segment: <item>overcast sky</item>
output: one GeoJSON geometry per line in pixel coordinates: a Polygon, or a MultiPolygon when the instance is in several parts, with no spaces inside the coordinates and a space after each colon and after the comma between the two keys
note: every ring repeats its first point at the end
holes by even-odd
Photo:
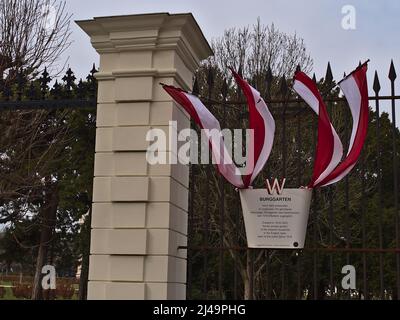
{"type": "MultiPolygon", "coordinates": [[[[259,16],[263,24],[269,24],[273,22],[280,30],[291,34],[295,32],[304,39],[308,50],[314,61],[314,71],[318,78],[324,76],[326,69],[327,62],[330,61],[335,79],[340,81],[344,72],[348,72],[354,69],[360,60],[371,59],[369,74],[371,87],[374,70],[378,70],[383,89],[381,94],[388,94],[389,88],[386,83],[390,61],[392,57],[400,73],[400,39],[399,35],[400,25],[400,1],[396,0],[343,0],[262,0],[232,1],[220,0],[111,0],[67,0],[67,8],[73,15],[73,20],[90,19],[91,17],[156,12],[182,13],[191,12],[198,22],[208,40],[222,35],[226,28],[253,25],[259,16]],[[346,30],[342,28],[342,7],[346,5],[352,5],[356,10],[356,30],[346,30]]],[[[98,65],[98,56],[90,45],[88,37],[74,23],[73,28],[73,43],[66,55],[69,59],[69,64],[79,76],[84,75],[94,61],[98,65]]]]}

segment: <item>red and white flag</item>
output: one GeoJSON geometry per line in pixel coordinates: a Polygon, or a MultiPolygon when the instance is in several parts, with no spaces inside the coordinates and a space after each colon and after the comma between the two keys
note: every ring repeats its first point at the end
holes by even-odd
{"type": "MultiPolygon", "coordinates": [[[[213,134],[207,136],[209,140],[211,149],[218,168],[219,173],[225,177],[228,182],[240,189],[247,188],[252,184],[264,167],[270,155],[274,141],[275,129],[275,122],[265,102],[258,91],[252,87],[235,72],[232,70],[235,78],[238,84],[243,91],[248,103],[250,128],[254,134],[249,137],[255,141],[250,141],[249,145],[254,147],[247,152],[248,155],[246,171],[250,173],[243,176],[240,169],[236,167],[225,145],[221,130],[220,123],[204,105],[199,98],[180,89],[170,86],[165,85],[163,86],[167,93],[180,105],[185,109],[199,126],[203,129],[213,130],[220,133],[217,137],[213,134]]],[[[206,134],[210,133],[206,130],[206,134]]]]}
{"type": "Polygon", "coordinates": [[[327,178],[338,165],[340,162],[343,155],[343,146],[338,135],[332,125],[329,118],[328,112],[316,85],[312,79],[302,72],[297,72],[295,75],[293,88],[299,96],[303,98],[319,117],[318,126],[318,139],[313,174],[312,179],[308,186],[310,188],[314,188],[327,178]]]}
{"type": "Polygon", "coordinates": [[[211,150],[219,172],[226,180],[236,187],[241,189],[245,187],[240,171],[233,162],[230,154],[225,145],[219,121],[214,116],[204,105],[199,98],[194,95],[172,86],[164,85],[163,87],[170,96],[180,105],[185,109],[194,120],[196,124],[200,126],[201,129],[205,129],[205,133],[207,136],[211,150]]]}
{"type": "Polygon", "coordinates": [[[231,70],[238,85],[242,90],[247,100],[249,112],[249,123],[250,129],[254,130],[254,145],[254,152],[250,152],[250,162],[255,164],[251,174],[244,177],[244,183],[246,188],[252,185],[252,184],[264,167],[270,155],[273,146],[275,133],[275,122],[273,117],[269,110],[267,105],[264,100],[256,89],[252,87],[232,69],[231,70]]]}
{"type": "Polygon", "coordinates": [[[366,139],[369,119],[368,91],[366,74],[368,68],[366,63],[365,63],[339,83],[339,85],[345,96],[351,111],[353,122],[353,127],[348,152],[346,157],[340,165],[324,179],[316,186],[326,186],[340,181],[354,168],[360,155],[366,139]]]}

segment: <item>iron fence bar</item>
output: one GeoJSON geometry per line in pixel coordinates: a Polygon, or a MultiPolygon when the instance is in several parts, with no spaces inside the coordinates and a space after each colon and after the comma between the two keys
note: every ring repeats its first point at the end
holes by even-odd
{"type": "MultiPolygon", "coordinates": [[[[302,249],[279,249],[286,251],[294,251],[301,252],[299,251],[312,252],[319,252],[324,253],[335,252],[344,253],[348,252],[356,254],[359,253],[370,253],[368,254],[385,253],[392,254],[396,253],[400,253],[400,248],[360,248],[354,247],[350,248],[326,247],[306,247],[302,249]]],[[[208,250],[217,251],[224,250],[245,251],[250,248],[243,246],[229,246],[231,247],[225,246],[226,247],[210,246],[207,247],[203,246],[196,246],[190,248],[192,250],[200,251],[204,250],[208,250]]],[[[189,248],[187,246],[179,246],[177,250],[188,250],[189,248]]],[[[267,250],[270,251],[271,249],[267,250]]]]}
{"type": "MultiPolygon", "coordinates": [[[[187,267],[188,271],[187,280],[187,286],[188,300],[193,298],[193,255],[194,251],[189,248],[193,247],[194,233],[194,200],[196,179],[195,170],[195,166],[191,164],[190,167],[190,176],[189,193],[190,191],[189,200],[188,225],[188,248],[187,252],[188,262],[187,267]]],[[[193,86],[193,92],[198,92],[198,80],[195,76],[193,86]]],[[[195,123],[192,118],[190,121],[190,128],[195,129],[195,123]]]]}
{"type": "MultiPolygon", "coordinates": [[[[393,173],[394,195],[395,217],[395,223],[396,243],[397,248],[400,246],[399,215],[398,184],[398,164],[397,147],[396,136],[397,132],[396,121],[396,105],[394,97],[395,95],[395,86],[396,74],[394,66],[393,61],[392,61],[390,66],[389,77],[391,84],[391,92],[392,100],[391,98],[392,116],[392,123],[393,145],[393,173]]],[[[400,299],[400,255],[396,253],[396,273],[397,295],[397,299],[400,299]]]]}
{"type": "MultiPolygon", "coordinates": [[[[378,208],[383,208],[383,189],[382,172],[381,149],[380,119],[380,99],[379,92],[381,88],[380,85],[377,70],[375,73],[373,88],[375,93],[376,125],[376,136],[377,144],[376,148],[377,156],[377,169],[378,175],[377,179],[378,189],[378,208]]],[[[384,300],[384,286],[383,263],[383,254],[381,251],[379,254],[379,278],[380,298],[384,300]]],[[[383,249],[383,216],[382,210],[378,210],[378,225],[379,247],[381,249],[383,249]]]]}
{"type": "MultiPolygon", "coordinates": [[[[239,274],[236,266],[235,265],[234,272],[234,299],[237,300],[239,299],[239,274]]],[[[240,213],[241,203],[239,193],[237,193],[236,198],[236,203],[235,218],[234,216],[236,226],[239,226],[240,218],[240,213]]],[[[240,237],[238,232],[236,232],[235,235],[235,241],[239,246],[240,237]]],[[[238,110],[241,116],[242,113],[243,105],[247,105],[244,101],[243,103],[239,105],[238,110]]],[[[243,119],[239,116],[238,121],[237,119],[238,128],[242,128],[242,123],[243,119]]],[[[237,91],[238,100],[242,100],[242,93],[240,89],[239,91],[237,91]]],[[[235,259],[242,259],[236,255],[235,254],[235,259]]]]}
{"type": "Polygon", "coordinates": [[[283,300],[285,299],[285,284],[286,262],[287,262],[286,259],[287,257],[285,252],[282,252],[283,256],[282,260],[281,275],[281,290],[280,299],[283,300]]]}
{"type": "Polygon", "coordinates": [[[4,102],[0,102],[0,111],[23,110],[49,109],[79,108],[91,108],[95,109],[97,106],[97,100],[95,99],[88,100],[82,99],[62,99],[58,100],[40,100],[20,101],[4,102]]]}
{"type": "Polygon", "coordinates": [[[247,255],[248,255],[247,259],[249,259],[249,267],[248,265],[249,271],[249,298],[250,300],[254,300],[254,249],[248,249],[247,251],[247,255]]]}
{"type": "MultiPolygon", "coordinates": [[[[361,216],[362,222],[361,220],[362,226],[362,245],[365,249],[366,245],[366,220],[365,213],[366,215],[365,208],[366,195],[365,188],[365,152],[362,152],[361,159],[361,187],[362,191],[361,198],[361,216]]],[[[362,254],[363,258],[363,285],[364,299],[368,299],[367,282],[367,256],[365,252],[362,254]]]]}
{"type": "MultiPolygon", "coordinates": [[[[316,247],[317,245],[317,215],[318,197],[317,190],[314,190],[313,193],[314,198],[313,205],[313,209],[312,211],[313,215],[312,219],[313,223],[312,234],[313,242],[313,246],[316,247]]],[[[313,278],[312,276],[313,282],[313,299],[317,301],[317,290],[318,292],[317,285],[317,263],[318,261],[317,252],[313,252],[313,278]]],[[[314,155],[316,152],[318,123],[315,117],[313,119],[313,135],[314,155]]]]}
{"type": "MultiPolygon", "coordinates": [[[[238,258],[236,254],[234,260],[235,258],[234,277],[234,300],[238,300],[238,276],[237,263],[236,259],[237,261],[238,258]]],[[[237,195],[236,198],[236,209],[235,220],[236,225],[240,224],[239,223],[240,207],[240,202],[239,195],[237,195]]],[[[237,244],[239,241],[239,236],[237,232],[235,234],[236,239],[235,239],[237,244]]],[[[247,247],[246,250],[248,249],[247,247]]]]}
{"type": "MultiPolygon", "coordinates": [[[[304,100],[292,98],[287,99],[277,99],[265,100],[266,103],[269,104],[269,108],[274,109],[279,108],[273,104],[281,104],[286,103],[291,104],[295,104],[304,100]]],[[[323,97],[324,102],[347,102],[347,100],[343,97],[323,97]]],[[[224,104],[224,102],[220,100],[206,99],[208,98],[201,97],[201,100],[206,103],[211,103],[216,106],[220,106],[224,104]]],[[[400,100],[400,95],[388,95],[384,96],[380,96],[378,100],[386,100],[390,101],[393,99],[400,100]]],[[[246,104],[246,101],[238,101],[232,100],[234,101],[228,101],[226,104],[230,106],[241,105],[246,104]]],[[[378,97],[374,96],[369,96],[368,99],[370,101],[376,101],[378,97]]]]}
{"type": "MultiPolygon", "coordinates": [[[[330,247],[334,245],[333,239],[334,240],[333,234],[334,222],[333,200],[333,188],[334,187],[330,186],[328,191],[329,193],[329,239],[330,247]]],[[[332,291],[335,286],[334,281],[334,271],[333,273],[334,265],[334,257],[332,252],[329,256],[329,276],[330,288],[332,291]]]]}
{"type": "Polygon", "coordinates": [[[271,278],[270,261],[270,250],[266,250],[266,272],[267,276],[266,283],[266,298],[267,300],[271,300],[271,278]]]}
{"type": "MultiPolygon", "coordinates": [[[[316,300],[318,299],[318,266],[317,268],[318,260],[318,251],[313,251],[313,299],[316,300]]],[[[313,244],[315,248],[317,244],[317,225],[318,203],[318,194],[317,190],[314,190],[314,194],[313,223],[313,244]]]]}
{"type": "MultiPolygon", "coordinates": [[[[206,191],[205,200],[206,204],[204,207],[204,214],[203,225],[204,229],[203,232],[203,241],[206,246],[208,246],[209,240],[209,227],[210,209],[209,211],[210,205],[210,192],[211,170],[209,165],[206,165],[205,172],[206,170],[206,191]]],[[[208,299],[208,252],[205,250],[203,254],[203,278],[204,276],[203,283],[203,293],[204,299],[208,299]]],[[[208,90],[208,100],[211,101],[212,92],[213,88],[213,76],[212,69],[209,69],[207,80],[208,90]]],[[[208,108],[211,109],[213,105],[212,103],[209,103],[208,108]]],[[[208,158],[211,164],[212,158],[210,154],[208,158]]]]}
{"type": "MultiPolygon", "coordinates": [[[[210,195],[210,189],[209,184],[208,182],[206,185],[206,190],[204,211],[203,228],[204,226],[203,235],[203,243],[207,246],[208,246],[209,240],[209,217],[210,195]]],[[[204,299],[207,299],[208,293],[208,254],[207,250],[204,250],[203,257],[203,293],[204,299]]],[[[206,171],[206,178],[207,182],[211,181],[210,180],[211,178],[211,173],[208,165],[205,169],[206,171]]]]}
{"type": "MultiPolygon", "coordinates": [[[[333,246],[333,242],[334,218],[333,187],[329,185],[328,190],[328,200],[329,204],[328,213],[329,237],[329,240],[330,246],[333,246]]],[[[334,271],[333,273],[334,265],[334,256],[332,252],[329,256],[329,282],[330,288],[332,291],[335,286],[334,285],[334,271]]],[[[329,113],[332,118],[332,102],[328,102],[328,107],[329,113]]]]}
{"type": "Polygon", "coordinates": [[[296,253],[297,261],[296,265],[297,273],[297,299],[300,300],[301,300],[302,296],[302,287],[301,270],[301,260],[302,256],[301,253],[296,253]]]}
{"type": "MultiPolygon", "coordinates": [[[[224,248],[224,243],[225,221],[225,180],[220,174],[219,178],[220,196],[220,245],[224,248]]],[[[218,278],[219,294],[221,301],[224,297],[223,286],[224,252],[222,249],[219,254],[219,271],[218,278]]],[[[226,126],[226,105],[223,105],[223,114],[222,127],[225,128],[226,126]]],[[[226,99],[226,94],[224,99],[226,99]]]]}
{"type": "MultiPolygon", "coordinates": [[[[348,174],[345,178],[345,210],[346,220],[345,225],[346,241],[346,245],[347,247],[351,247],[351,233],[349,223],[350,225],[350,203],[349,182],[349,177],[348,174]]],[[[348,111],[344,113],[345,119],[344,118],[345,128],[345,133],[346,141],[349,141],[349,137],[350,135],[348,122],[345,120],[349,119],[349,111],[348,111]]],[[[350,253],[346,251],[346,264],[350,266],[350,253]]],[[[351,299],[351,289],[348,289],[347,296],[348,294],[348,299],[351,299]]],[[[350,144],[346,143],[346,149],[348,149],[349,145],[350,144]]]]}
{"type": "MultiPolygon", "coordinates": [[[[194,196],[195,186],[194,188],[196,182],[195,177],[195,166],[191,164],[190,169],[190,191],[188,221],[188,237],[189,249],[187,253],[188,257],[192,257],[193,253],[191,249],[193,241],[194,229],[194,196]]],[[[192,290],[193,274],[193,259],[188,259],[188,269],[187,284],[188,296],[190,300],[193,294],[192,290]]],[[[194,125],[193,120],[191,120],[191,126],[193,129],[194,125]]]]}
{"type": "MultiPolygon", "coordinates": [[[[285,178],[287,177],[287,126],[286,128],[287,123],[286,120],[287,102],[284,102],[282,108],[283,106],[282,123],[282,177],[285,178]]],[[[285,290],[286,286],[285,279],[286,267],[287,257],[284,252],[283,254],[281,270],[281,299],[283,300],[285,296],[285,290]]],[[[284,97],[287,93],[286,79],[284,77],[282,78],[281,93],[284,97]]],[[[286,95],[285,99],[286,101],[288,97],[286,95]]]]}
{"type": "MultiPolygon", "coordinates": [[[[301,127],[302,129],[300,115],[299,113],[297,116],[297,133],[296,131],[297,140],[296,138],[297,144],[297,184],[298,186],[302,186],[302,174],[303,170],[302,157],[302,142],[301,127]]],[[[297,282],[297,299],[300,300],[301,298],[301,256],[298,252],[295,258],[297,258],[296,262],[297,282]]],[[[301,107],[301,103],[299,101],[298,106],[301,107]]]]}

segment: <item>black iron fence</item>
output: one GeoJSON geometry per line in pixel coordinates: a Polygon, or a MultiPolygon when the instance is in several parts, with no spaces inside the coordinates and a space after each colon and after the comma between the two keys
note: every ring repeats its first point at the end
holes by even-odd
{"type": "Polygon", "coordinates": [[[81,79],[77,82],[73,71],[69,67],[59,83],[59,79],[52,79],[46,69],[41,73],[40,77],[30,79],[31,75],[24,69],[15,70],[11,75],[4,79],[0,79],[0,91],[1,95],[0,104],[0,111],[8,110],[13,111],[18,110],[63,109],[96,108],[97,104],[97,82],[94,75],[97,71],[94,64],[86,79],[81,79]]]}
{"type": "MultiPolygon", "coordinates": [[[[348,177],[338,184],[314,192],[305,249],[301,250],[264,250],[247,248],[243,221],[238,193],[208,165],[192,166],[190,174],[190,198],[188,247],[179,249],[188,251],[188,299],[398,299],[400,295],[400,251],[398,190],[399,176],[398,162],[400,146],[400,134],[396,124],[396,103],[400,98],[395,92],[396,73],[392,62],[389,73],[390,95],[380,96],[381,86],[376,72],[373,84],[373,94],[370,98],[370,126],[366,145],[358,165],[348,177]],[[344,265],[353,265],[357,272],[356,290],[344,290],[341,284],[342,276],[341,270],[344,265]],[[384,103],[389,104],[390,114],[380,112],[384,103]]],[[[287,177],[287,187],[299,187],[306,184],[311,176],[315,147],[317,139],[317,120],[305,104],[289,90],[290,85],[286,79],[274,77],[269,70],[248,80],[262,92],[277,122],[275,145],[270,160],[255,186],[264,187],[265,178],[287,177]],[[269,84],[265,89],[263,83],[269,84]]],[[[28,81],[24,76],[24,71],[20,70],[13,81],[4,81],[0,83],[2,98],[0,102],[0,110],[95,108],[97,88],[93,69],[86,80],[77,83],[72,71],[68,70],[61,83],[57,81],[50,87],[51,79],[45,70],[38,80],[28,81]]],[[[221,121],[222,127],[235,128],[247,128],[247,108],[242,96],[214,70],[210,69],[209,73],[200,73],[193,91],[200,92],[206,104],[221,121]]],[[[329,65],[325,78],[318,81],[335,127],[344,142],[349,140],[351,130],[350,111],[334,84],[329,65]]]]}
{"type": "MultiPolygon", "coordinates": [[[[189,230],[188,246],[179,249],[188,251],[188,275],[187,294],[190,299],[400,299],[400,252],[398,187],[399,173],[398,163],[400,143],[400,134],[396,124],[396,103],[400,98],[395,92],[396,72],[392,61],[389,74],[391,94],[386,96],[380,95],[381,88],[377,71],[373,83],[373,94],[370,98],[370,126],[366,144],[358,164],[349,176],[336,185],[314,191],[305,248],[301,250],[268,250],[247,248],[239,195],[211,166],[191,165],[190,182],[189,230]],[[345,290],[342,286],[342,268],[346,265],[353,265],[356,270],[356,289],[345,290]],[[382,103],[390,103],[389,113],[381,112],[382,103]]],[[[264,188],[265,178],[287,178],[287,187],[299,187],[307,184],[310,179],[317,136],[317,120],[302,100],[289,90],[290,83],[284,78],[275,78],[268,69],[264,74],[252,76],[248,81],[256,87],[265,80],[271,85],[261,90],[276,120],[277,128],[274,148],[267,166],[255,186],[264,188]]],[[[193,91],[200,94],[207,107],[220,119],[223,128],[247,128],[247,108],[242,96],[216,72],[211,67],[207,73],[203,70],[196,80],[193,91]]],[[[349,108],[333,82],[331,69],[329,64],[326,76],[318,82],[333,123],[343,142],[349,141],[352,123],[349,108]]]]}

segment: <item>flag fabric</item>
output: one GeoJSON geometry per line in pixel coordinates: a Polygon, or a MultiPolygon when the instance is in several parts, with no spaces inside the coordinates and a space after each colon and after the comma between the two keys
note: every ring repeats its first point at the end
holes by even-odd
{"type": "Polygon", "coordinates": [[[325,105],[314,81],[301,71],[295,73],[293,88],[305,101],[319,117],[318,124],[318,138],[316,150],[313,175],[311,181],[308,186],[310,188],[314,188],[327,178],[338,165],[340,162],[343,155],[343,146],[338,135],[332,125],[325,105]]]}
{"type": "Polygon", "coordinates": [[[236,187],[241,189],[245,187],[240,171],[233,162],[231,157],[225,145],[219,121],[215,117],[204,105],[199,98],[194,95],[172,86],[163,85],[164,90],[181,106],[185,109],[194,120],[197,125],[199,125],[201,129],[206,129],[205,133],[206,133],[213,156],[220,174],[230,183],[236,187]],[[210,130],[213,130],[220,134],[210,134],[210,130]]]}
{"type": "Polygon", "coordinates": [[[360,155],[366,139],[369,119],[368,91],[366,74],[368,67],[366,63],[358,68],[352,73],[340,82],[339,85],[347,101],[351,111],[353,122],[353,126],[347,156],[339,166],[316,186],[326,186],[341,181],[354,168],[360,155]]]}
{"type": "Polygon", "coordinates": [[[244,93],[247,101],[249,112],[249,123],[250,129],[254,130],[254,151],[249,155],[254,166],[252,173],[244,177],[244,183],[246,188],[252,184],[264,167],[270,156],[274,141],[275,131],[276,125],[273,117],[269,110],[267,105],[264,100],[256,89],[252,87],[232,69],[231,70],[238,85],[244,93]]]}
{"type": "MultiPolygon", "coordinates": [[[[313,175],[308,187],[313,188],[328,186],[341,180],[354,168],[360,155],[366,139],[369,117],[367,77],[366,79],[367,63],[358,68],[343,80],[339,84],[349,105],[353,121],[353,127],[348,150],[345,159],[341,162],[343,155],[343,146],[339,137],[332,125],[325,105],[314,81],[301,71],[295,73],[293,88],[297,93],[312,109],[318,116],[318,139],[316,149],[313,175]]],[[[252,87],[233,70],[232,71],[234,78],[246,97],[249,113],[249,126],[254,132],[252,144],[255,148],[248,153],[248,163],[252,164],[248,174],[242,175],[241,171],[234,163],[225,145],[219,122],[205,106],[197,96],[172,86],[162,85],[167,93],[181,106],[187,111],[201,129],[206,129],[206,133],[213,156],[216,161],[218,171],[226,180],[239,189],[249,188],[264,167],[270,155],[273,145],[276,126],[268,107],[258,91],[252,87]],[[220,132],[216,136],[209,131],[220,132]]]]}
{"type": "MultiPolygon", "coordinates": [[[[243,189],[249,188],[260,173],[264,167],[270,155],[274,141],[275,129],[275,122],[265,102],[258,91],[252,87],[233,70],[232,71],[235,79],[240,87],[243,91],[248,103],[250,129],[252,129],[254,134],[249,138],[255,140],[250,142],[250,146],[254,146],[248,153],[247,165],[251,168],[247,168],[249,173],[243,176],[240,171],[233,162],[231,156],[225,146],[222,134],[217,137],[208,135],[208,137],[213,155],[216,160],[219,173],[225,177],[227,181],[238,188],[243,189]]],[[[216,130],[221,132],[220,123],[204,105],[199,98],[180,89],[170,86],[164,85],[163,87],[170,96],[187,111],[197,124],[203,129],[216,130]]]]}

